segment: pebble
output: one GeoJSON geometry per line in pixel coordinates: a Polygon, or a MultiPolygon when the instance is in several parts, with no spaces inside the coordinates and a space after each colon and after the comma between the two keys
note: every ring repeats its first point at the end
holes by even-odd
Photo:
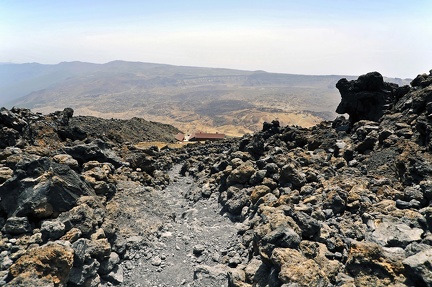
{"type": "Polygon", "coordinates": [[[160,266],[162,262],[162,259],[158,256],[157,256],[153,258],[151,262],[152,265],[155,266],[160,266]]]}
{"type": "Polygon", "coordinates": [[[201,244],[196,244],[198,245],[194,245],[193,248],[193,254],[197,256],[200,256],[205,250],[205,246],[201,244]]]}

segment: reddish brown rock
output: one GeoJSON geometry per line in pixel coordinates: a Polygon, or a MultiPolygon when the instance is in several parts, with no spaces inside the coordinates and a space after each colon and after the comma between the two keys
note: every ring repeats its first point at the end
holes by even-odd
{"type": "Polygon", "coordinates": [[[300,286],[304,287],[313,286],[326,286],[330,283],[325,273],[315,261],[311,259],[308,259],[302,255],[299,251],[287,248],[276,248],[273,252],[271,260],[280,268],[279,279],[284,283],[296,283],[300,286]]]}
{"type": "Polygon", "coordinates": [[[73,252],[72,248],[56,243],[50,243],[41,247],[30,249],[11,266],[9,271],[11,276],[16,280],[26,280],[25,278],[37,277],[49,282],[52,282],[55,287],[65,286],[71,269],[73,264],[73,252]]]}
{"type": "Polygon", "coordinates": [[[356,286],[388,286],[397,283],[405,279],[402,275],[404,268],[401,259],[388,257],[381,246],[375,243],[367,242],[356,242],[354,241],[351,247],[346,265],[347,272],[355,278],[356,286]]]}

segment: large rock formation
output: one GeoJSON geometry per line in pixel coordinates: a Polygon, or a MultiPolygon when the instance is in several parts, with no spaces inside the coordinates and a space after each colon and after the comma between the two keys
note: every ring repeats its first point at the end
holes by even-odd
{"type": "Polygon", "coordinates": [[[377,121],[381,118],[385,111],[390,109],[395,98],[405,92],[407,92],[407,88],[400,88],[395,84],[388,83],[384,82],[382,75],[377,72],[372,72],[361,76],[356,80],[349,81],[344,78],[337,82],[336,86],[340,93],[342,98],[340,103],[336,110],[337,113],[342,114],[349,114],[351,123],[354,123],[360,120],[366,120],[377,121]]]}

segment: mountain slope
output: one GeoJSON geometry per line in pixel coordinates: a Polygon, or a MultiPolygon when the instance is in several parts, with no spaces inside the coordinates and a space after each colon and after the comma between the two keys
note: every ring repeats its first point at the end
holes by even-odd
{"type": "Polygon", "coordinates": [[[0,93],[5,95],[8,100],[19,95],[26,95],[14,101],[10,105],[31,108],[36,111],[47,113],[67,107],[72,107],[77,114],[111,118],[121,118],[142,117],[148,120],[162,122],[173,125],[186,132],[197,130],[225,132],[230,135],[239,135],[260,130],[263,122],[277,118],[283,124],[310,126],[324,119],[334,119],[334,108],[340,99],[334,85],[341,76],[313,76],[269,73],[261,71],[246,71],[223,69],[176,66],[134,62],[115,61],[105,64],[93,64],[76,62],[51,65],[28,64],[4,67],[0,66],[0,74],[5,75],[7,69],[12,71],[0,84],[0,93]]]}

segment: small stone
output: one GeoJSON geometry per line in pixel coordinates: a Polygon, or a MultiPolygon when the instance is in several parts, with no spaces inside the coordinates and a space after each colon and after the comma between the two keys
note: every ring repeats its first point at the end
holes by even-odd
{"type": "Polygon", "coordinates": [[[76,160],[71,156],[67,154],[58,154],[53,157],[53,160],[56,162],[67,165],[72,168],[78,168],[78,161],[76,160]]]}
{"type": "Polygon", "coordinates": [[[11,178],[13,174],[13,170],[7,167],[0,167],[0,184],[11,178]]]}
{"type": "Polygon", "coordinates": [[[0,286],[5,286],[7,277],[9,272],[7,271],[9,270],[3,270],[5,271],[0,271],[0,286]]]}
{"type": "Polygon", "coordinates": [[[232,268],[237,267],[237,265],[241,263],[241,259],[240,256],[237,255],[229,259],[228,266],[232,268]]]}
{"type": "Polygon", "coordinates": [[[14,248],[11,249],[12,255],[11,253],[10,258],[14,261],[21,257],[22,256],[26,253],[26,250],[23,249],[19,250],[14,250],[14,248]]]}
{"type": "Polygon", "coordinates": [[[396,207],[400,209],[407,209],[411,207],[411,206],[409,202],[398,199],[396,201],[396,207]]]}
{"type": "Polygon", "coordinates": [[[299,246],[301,239],[299,235],[292,229],[288,227],[282,225],[277,228],[271,232],[270,232],[263,237],[263,241],[267,243],[273,244],[277,246],[288,248],[296,248],[299,246]]]}
{"type": "Polygon", "coordinates": [[[108,259],[102,262],[101,261],[101,265],[99,269],[99,273],[102,274],[107,274],[114,269],[114,268],[120,261],[119,255],[117,253],[113,252],[112,251],[108,259]]]}
{"type": "Polygon", "coordinates": [[[107,239],[103,238],[105,239],[91,240],[88,251],[91,256],[92,257],[96,258],[100,261],[102,261],[107,258],[109,258],[111,251],[111,246],[107,239]]]}
{"type": "MultiPolygon", "coordinates": [[[[21,256],[9,269],[10,275],[16,279],[15,277],[26,278],[31,275],[48,280],[58,286],[64,286],[66,283],[74,261],[74,251],[69,247],[56,243],[49,243],[44,246],[28,250],[25,255],[21,256]]],[[[42,287],[46,285],[38,285],[42,287]]],[[[26,286],[32,286],[31,284],[26,286]]]]}
{"type": "Polygon", "coordinates": [[[196,244],[198,245],[194,245],[193,249],[193,253],[194,255],[199,256],[204,252],[205,248],[205,246],[201,244],[196,244]]]}
{"type": "Polygon", "coordinates": [[[83,287],[97,287],[101,286],[101,280],[99,274],[96,274],[95,276],[86,279],[83,285],[83,287]]]}
{"type": "Polygon", "coordinates": [[[215,262],[219,262],[220,261],[220,257],[219,253],[215,252],[212,256],[212,260],[215,262]]]}
{"type": "Polygon", "coordinates": [[[118,265],[107,275],[107,280],[115,284],[119,284],[123,283],[124,279],[124,271],[122,267],[118,265]]]}
{"type": "Polygon", "coordinates": [[[126,269],[130,270],[134,269],[134,266],[132,262],[130,261],[126,261],[125,266],[126,269]]]}
{"type": "Polygon", "coordinates": [[[404,248],[408,245],[413,242],[420,242],[422,238],[424,231],[419,228],[413,228],[406,224],[397,222],[397,219],[391,218],[384,218],[382,222],[378,225],[377,225],[375,230],[372,234],[371,239],[379,243],[384,246],[391,247],[402,247],[404,248]]]}
{"type": "Polygon", "coordinates": [[[8,257],[10,256],[6,256],[1,259],[0,268],[0,270],[7,270],[13,263],[13,261],[8,257]]]}
{"type": "Polygon", "coordinates": [[[16,235],[31,232],[31,227],[27,218],[28,217],[9,217],[6,221],[5,225],[2,230],[3,232],[16,235]]]}
{"type": "Polygon", "coordinates": [[[162,263],[162,259],[158,256],[156,256],[151,260],[151,264],[154,266],[160,266],[162,263]]]}
{"type": "Polygon", "coordinates": [[[43,221],[41,227],[42,239],[45,241],[49,239],[54,240],[56,240],[63,236],[65,232],[65,226],[62,222],[55,220],[46,220],[48,221],[43,221]]]}
{"type": "Polygon", "coordinates": [[[69,274],[69,282],[73,283],[80,286],[83,286],[85,281],[90,278],[92,278],[96,276],[100,265],[98,261],[96,259],[92,259],[87,261],[86,260],[86,264],[82,266],[77,267],[73,267],[70,273],[69,274]]]}
{"type": "Polygon", "coordinates": [[[68,231],[65,235],[60,238],[60,240],[68,241],[72,243],[79,239],[81,237],[82,233],[78,228],[72,228],[72,229],[68,231]]]}
{"type": "Polygon", "coordinates": [[[42,233],[38,232],[34,232],[34,233],[30,238],[28,243],[31,244],[42,244],[43,242],[42,237],[42,233]]]}

